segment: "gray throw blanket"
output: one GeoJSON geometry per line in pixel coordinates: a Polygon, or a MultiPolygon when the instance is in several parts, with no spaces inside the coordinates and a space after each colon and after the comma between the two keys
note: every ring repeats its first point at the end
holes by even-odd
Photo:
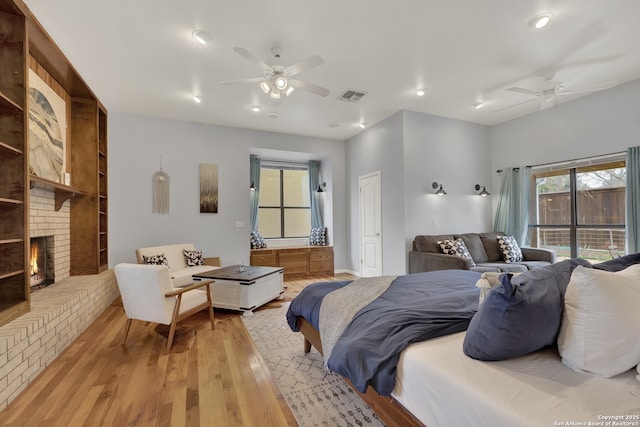
{"type": "Polygon", "coordinates": [[[336,343],[357,312],[380,296],[398,276],[378,276],[380,277],[360,278],[341,288],[328,293],[324,298],[321,305],[319,315],[319,331],[322,345],[325,367],[336,343]]]}

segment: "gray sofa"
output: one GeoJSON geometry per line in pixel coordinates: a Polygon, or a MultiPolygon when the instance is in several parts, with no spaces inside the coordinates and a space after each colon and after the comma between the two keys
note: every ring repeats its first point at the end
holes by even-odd
{"type": "Polygon", "coordinates": [[[522,247],[523,261],[515,263],[507,263],[503,261],[500,248],[498,244],[497,237],[505,234],[498,232],[490,232],[486,233],[470,233],[455,235],[417,235],[413,242],[413,249],[409,254],[409,273],[414,273],[439,270],[454,269],[472,270],[482,272],[522,272],[555,263],[556,255],[554,251],[543,249],[522,247]],[[461,237],[477,266],[472,267],[470,260],[458,256],[444,254],[437,242],[447,239],[454,240],[461,237]]]}

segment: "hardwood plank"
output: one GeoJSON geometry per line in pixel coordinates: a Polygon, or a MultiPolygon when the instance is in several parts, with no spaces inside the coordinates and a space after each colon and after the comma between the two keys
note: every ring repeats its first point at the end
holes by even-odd
{"type": "MultiPolygon", "coordinates": [[[[134,321],[126,345],[119,345],[126,319],[120,300],[113,304],[24,390],[0,415],[0,426],[53,425],[208,426],[297,426],[295,419],[243,324],[240,312],[216,310],[215,330],[211,330],[206,311],[194,315],[202,324],[196,331],[192,346],[179,353],[173,348],[170,354],[165,354],[166,338],[158,334],[153,323],[134,321]]],[[[343,274],[285,281],[285,300],[291,300],[307,285],[318,281],[353,280],[353,276],[343,274]]],[[[282,301],[274,301],[259,309],[279,306],[282,301]]]]}

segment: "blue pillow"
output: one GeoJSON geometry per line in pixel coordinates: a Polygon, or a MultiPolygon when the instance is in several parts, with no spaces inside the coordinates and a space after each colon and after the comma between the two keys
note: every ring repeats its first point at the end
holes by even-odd
{"type": "Polygon", "coordinates": [[[478,311],[472,318],[463,343],[463,350],[466,355],[475,359],[487,361],[497,361],[528,354],[555,343],[561,322],[564,303],[564,296],[572,271],[579,265],[592,267],[588,261],[580,259],[571,259],[523,273],[515,277],[510,274],[501,275],[501,285],[495,287],[488,293],[478,311]]]}

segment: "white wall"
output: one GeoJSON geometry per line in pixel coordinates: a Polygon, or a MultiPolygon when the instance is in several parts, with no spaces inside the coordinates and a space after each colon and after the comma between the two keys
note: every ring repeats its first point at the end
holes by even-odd
{"type": "Polygon", "coordinates": [[[640,99],[640,79],[562,104],[552,108],[498,125],[491,127],[491,158],[494,186],[498,190],[499,178],[494,170],[507,167],[526,165],[533,165],[570,160],[626,151],[627,147],[640,145],[640,109],[637,104],[640,99]]]}
{"type": "Polygon", "coordinates": [[[401,111],[347,141],[347,182],[349,201],[349,208],[351,269],[360,272],[359,224],[358,209],[358,176],[380,170],[382,181],[382,218],[383,274],[405,274],[407,270],[407,255],[416,234],[430,234],[488,231],[492,224],[490,200],[477,196],[474,188],[475,184],[487,185],[488,191],[492,191],[490,184],[490,129],[485,126],[408,111],[401,111]],[[442,182],[449,195],[442,197],[435,196],[430,184],[434,181],[442,182]]]}
{"type": "Polygon", "coordinates": [[[135,262],[134,248],[174,243],[192,242],[208,256],[221,256],[223,265],[249,263],[249,152],[287,153],[293,157],[322,160],[322,179],[327,182],[328,190],[325,196],[325,222],[329,230],[330,243],[334,246],[335,268],[339,270],[347,267],[347,217],[345,191],[345,143],[340,141],[185,122],[117,113],[109,113],[109,263],[111,267],[120,262],[135,262]],[[219,165],[219,212],[215,214],[200,214],[199,209],[199,163],[211,163],[219,165]],[[169,215],[152,214],[152,176],[160,167],[160,156],[163,156],[163,170],[170,175],[171,206],[169,215]],[[243,223],[244,227],[236,227],[237,222],[243,223]]]}

